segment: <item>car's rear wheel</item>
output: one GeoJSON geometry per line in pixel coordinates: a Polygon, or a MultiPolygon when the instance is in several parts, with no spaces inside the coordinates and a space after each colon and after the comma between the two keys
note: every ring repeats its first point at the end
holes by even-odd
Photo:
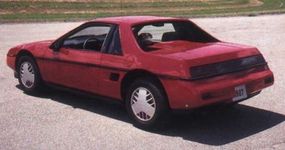
{"type": "Polygon", "coordinates": [[[138,128],[149,129],[160,128],[166,125],[169,118],[169,111],[166,97],[160,86],[156,84],[150,80],[142,79],[138,79],[140,80],[137,80],[133,83],[131,85],[128,89],[126,97],[126,107],[129,115],[133,121],[135,126],[140,127],[138,128]]]}
{"type": "Polygon", "coordinates": [[[35,62],[32,57],[28,56],[21,56],[17,64],[17,71],[19,75],[18,81],[24,91],[30,93],[34,92],[38,90],[41,84],[41,80],[38,68],[35,62]]]}

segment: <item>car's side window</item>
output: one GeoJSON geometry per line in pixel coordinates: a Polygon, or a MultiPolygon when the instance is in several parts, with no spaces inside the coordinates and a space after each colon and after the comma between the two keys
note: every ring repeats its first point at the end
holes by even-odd
{"type": "Polygon", "coordinates": [[[93,26],[88,26],[77,32],[71,35],[65,39],[63,43],[63,47],[68,48],[76,49],[81,50],[87,50],[100,51],[104,42],[105,41],[108,34],[110,32],[111,26],[107,25],[91,25],[93,26]]]}

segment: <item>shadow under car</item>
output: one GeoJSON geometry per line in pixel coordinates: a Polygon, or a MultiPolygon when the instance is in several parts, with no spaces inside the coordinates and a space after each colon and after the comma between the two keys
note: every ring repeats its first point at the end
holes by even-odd
{"type": "MultiPolygon", "coordinates": [[[[285,115],[266,110],[241,104],[238,104],[233,107],[220,109],[204,109],[195,111],[189,114],[173,115],[176,117],[172,117],[172,121],[169,127],[165,130],[153,131],[148,131],[150,132],[163,135],[184,138],[182,139],[205,144],[218,146],[227,144],[247,137],[275,126],[285,120],[285,115]]],[[[121,103],[117,103],[95,99],[91,97],[79,95],[64,91],[47,88],[47,89],[41,92],[31,96],[34,96],[49,99],[61,103],[72,106],[72,107],[86,110],[115,119],[130,123],[127,113],[121,103]]],[[[21,88],[18,84],[16,87],[21,88]]]]}

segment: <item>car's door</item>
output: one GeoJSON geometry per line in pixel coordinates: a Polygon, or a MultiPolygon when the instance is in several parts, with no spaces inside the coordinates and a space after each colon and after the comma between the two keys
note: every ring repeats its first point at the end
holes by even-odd
{"type": "Polygon", "coordinates": [[[46,54],[52,56],[45,56],[54,59],[50,63],[48,69],[53,72],[53,76],[49,77],[50,82],[72,88],[95,93],[98,93],[98,83],[100,71],[100,59],[102,54],[101,50],[105,42],[107,36],[112,29],[112,25],[104,24],[90,24],[83,27],[77,31],[72,33],[68,35],[62,39],[60,47],[58,51],[54,51],[51,53],[46,54]]]}
{"type": "Polygon", "coordinates": [[[119,26],[116,26],[113,30],[113,32],[108,37],[106,41],[106,46],[102,49],[101,64],[102,67],[100,75],[100,82],[99,80],[100,87],[99,91],[101,95],[108,95],[108,97],[117,98],[119,99],[121,96],[120,94],[121,84],[120,84],[122,79],[126,73],[131,64],[127,63],[128,62],[124,56],[123,51],[121,45],[120,37],[119,26]]]}

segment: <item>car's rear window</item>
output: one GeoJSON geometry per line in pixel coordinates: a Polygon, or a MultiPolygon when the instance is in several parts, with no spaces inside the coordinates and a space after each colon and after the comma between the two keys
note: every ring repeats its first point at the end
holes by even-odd
{"type": "Polygon", "coordinates": [[[191,43],[192,42],[198,42],[202,43],[213,42],[219,41],[213,37],[193,23],[189,21],[176,21],[172,22],[156,22],[145,24],[137,25],[132,28],[134,34],[140,47],[145,51],[151,51],[164,49],[156,45],[164,45],[161,47],[165,47],[173,45],[173,43],[177,42],[178,43],[182,41],[191,43]]]}
{"type": "Polygon", "coordinates": [[[152,40],[157,41],[162,41],[162,35],[163,37],[164,33],[171,32],[175,32],[175,30],[172,23],[165,23],[163,24],[165,25],[161,26],[145,25],[138,33],[138,35],[141,35],[145,33],[150,33],[152,36],[152,40]]]}

